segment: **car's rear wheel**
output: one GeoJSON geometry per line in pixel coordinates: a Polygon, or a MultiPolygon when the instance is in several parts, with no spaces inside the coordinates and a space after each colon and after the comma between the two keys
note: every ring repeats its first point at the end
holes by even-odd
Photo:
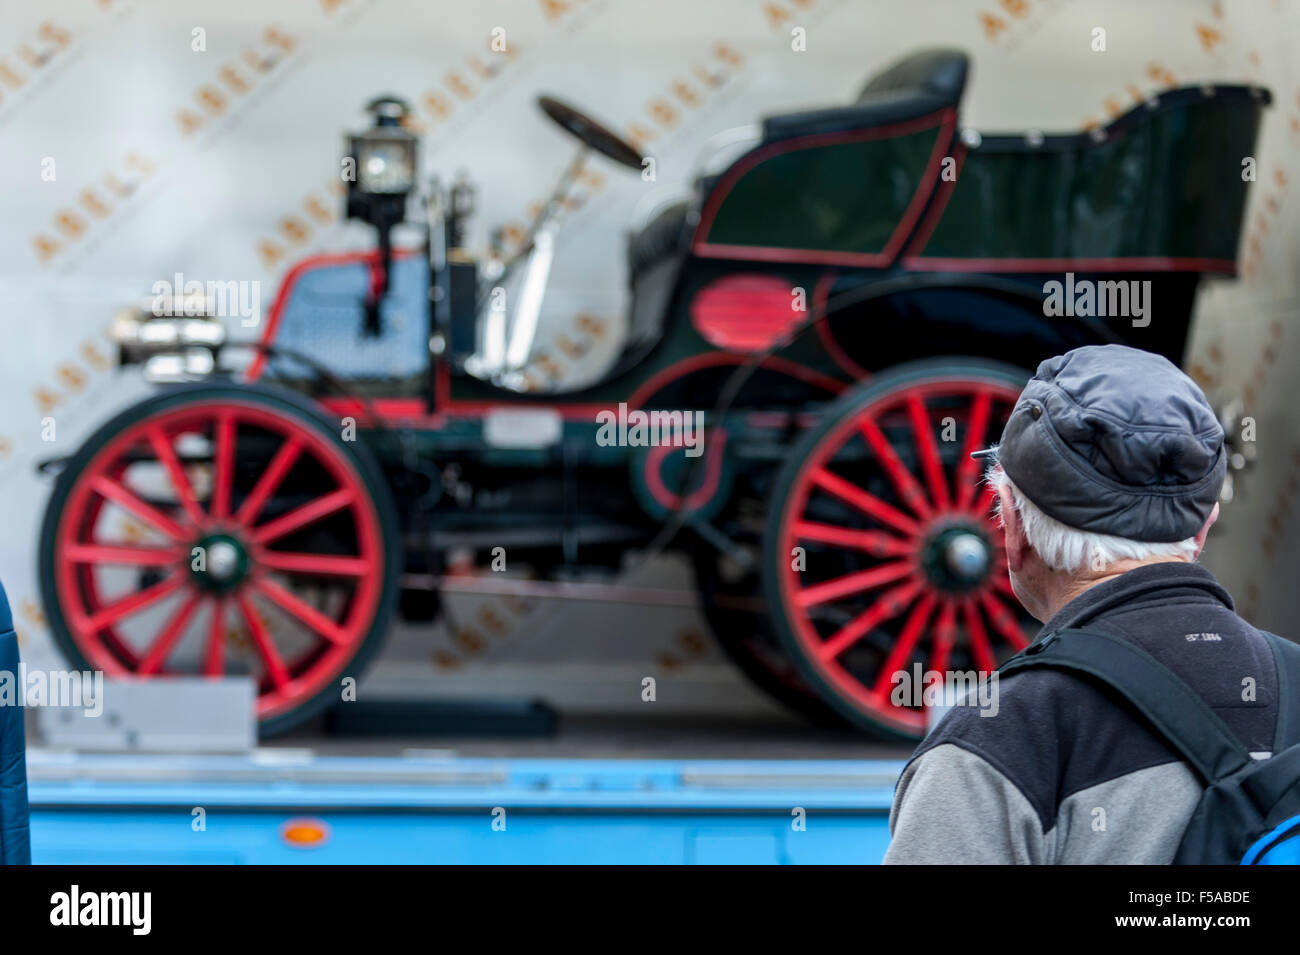
{"type": "Polygon", "coordinates": [[[852,723],[886,736],[912,738],[922,736],[926,723],[924,692],[895,692],[917,676],[984,673],[1027,643],[1026,630],[1032,623],[1012,595],[1001,536],[991,513],[992,494],[970,452],[997,438],[1028,374],[1011,366],[972,360],[952,359],[919,362],[887,371],[844,397],[799,441],[777,481],[768,516],[764,564],[765,585],[778,636],[806,682],[852,723]]]}

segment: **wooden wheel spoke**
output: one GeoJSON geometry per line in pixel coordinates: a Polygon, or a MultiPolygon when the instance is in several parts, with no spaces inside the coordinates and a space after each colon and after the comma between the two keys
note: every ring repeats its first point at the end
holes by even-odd
{"type": "Polygon", "coordinates": [[[203,515],[190,482],[186,476],[173,446],[159,425],[155,425],[147,431],[151,447],[166,471],[184,511],[193,525],[200,525],[203,521],[203,515]]]}
{"type": "Polygon", "coordinates": [[[126,486],[103,475],[96,475],[89,484],[96,493],[116,504],[172,539],[178,541],[184,538],[187,532],[182,526],[166,514],[144,501],[126,486]]]}
{"type": "Polygon", "coordinates": [[[919,456],[931,499],[940,512],[949,508],[949,494],[948,487],[935,437],[924,400],[920,395],[913,393],[908,400],[908,412],[919,456]]]}
{"type": "Polygon", "coordinates": [[[859,424],[859,429],[868,445],[898,493],[901,500],[921,519],[930,517],[931,510],[925,493],[920,484],[902,462],[897,453],[874,420],[865,416],[859,424]]]}
{"type": "Polygon", "coordinates": [[[292,616],[301,621],[329,642],[336,644],[343,644],[347,642],[347,635],[342,628],[328,617],[290,592],[271,581],[260,577],[254,583],[255,588],[292,616]]]}
{"type": "Polygon", "coordinates": [[[982,519],[993,520],[993,508],[996,497],[996,492],[992,486],[987,484],[978,488],[975,496],[975,500],[970,509],[971,514],[982,519]]]}
{"type": "Polygon", "coordinates": [[[127,545],[86,543],[71,545],[63,549],[64,558],[74,563],[83,564],[116,564],[146,567],[169,565],[181,561],[182,552],[175,548],[161,548],[127,545]]]}
{"type": "Polygon", "coordinates": [[[921,581],[912,580],[892,589],[881,596],[867,610],[860,614],[825,641],[817,650],[819,656],[826,661],[836,659],[878,625],[897,616],[909,605],[922,588],[921,581]]]}
{"type": "Polygon", "coordinates": [[[911,553],[913,548],[909,542],[882,531],[861,530],[811,521],[797,521],[793,526],[794,535],[799,540],[829,544],[865,552],[876,557],[903,557],[911,553]]]}
{"type": "Polygon", "coordinates": [[[919,533],[919,524],[914,520],[872,494],[823,468],[816,471],[812,477],[813,482],[819,487],[870,516],[910,537],[919,533]]]}
{"type": "Polygon", "coordinates": [[[218,520],[228,518],[233,487],[233,473],[236,433],[236,425],[234,415],[228,411],[217,415],[214,428],[215,460],[211,506],[211,515],[218,520]]]}
{"type": "Polygon", "coordinates": [[[258,480],[251,493],[244,501],[235,516],[236,522],[246,526],[253,526],[266,502],[279,486],[281,482],[296,462],[302,450],[302,442],[298,435],[291,435],[281,446],[258,480]]]}
{"type": "Polygon", "coordinates": [[[252,637],[262,659],[268,675],[275,687],[282,688],[289,683],[291,676],[265,625],[253,606],[246,593],[241,593],[237,599],[239,607],[250,629],[252,637]]]}
{"type": "Polygon", "coordinates": [[[979,479],[979,461],[970,457],[971,453],[982,449],[985,441],[992,403],[992,395],[987,390],[981,390],[976,394],[969,417],[964,446],[956,468],[956,507],[963,510],[969,505],[977,490],[979,479]]]}
{"type": "Polygon", "coordinates": [[[224,598],[218,598],[213,601],[212,613],[209,622],[208,639],[204,662],[204,674],[209,677],[219,677],[224,671],[224,657],[226,602],[224,598]]]}
{"type": "Polygon", "coordinates": [[[990,591],[986,591],[981,594],[980,601],[990,621],[1012,648],[1019,650],[1027,646],[1029,641],[1018,622],[1015,613],[1002,602],[990,591]]]}
{"type": "Polygon", "coordinates": [[[798,606],[805,609],[869,590],[894,582],[913,573],[914,569],[910,562],[901,560],[855,572],[798,590],[795,598],[798,606]]]}
{"type": "Polygon", "coordinates": [[[271,551],[262,551],[257,558],[257,563],[266,568],[292,574],[358,577],[370,572],[372,568],[371,562],[363,558],[309,553],[298,553],[271,551]]]}
{"type": "Polygon", "coordinates": [[[991,647],[987,633],[976,604],[969,599],[963,602],[963,617],[966,625],[971,648],[978,670],[985,672],[991,672],[997,668],[996,660],[991,647]]]}
{"type": "Polygon", "coordinates": [[[351,505],[355,498],[355,492],[350,488],[340,488],[311,501],[254,530],[251,535],[252,542],[259,545],[266,545],[286,535],[351,505]]]}
{"type": "Polygon", "coordinates": [[[950,654],[956,638],[956,604],[951,600],[944,600],[933,629],[933,655],[930,662],[930,668],[937,672],[946,674],[949,666],[950,654]]]}
{"type": "Polygon", "coordinates": [[[894,676],[909,660],[919,640],[926,623],[936,603],[936,599],[933,594],[926,594],[914,607],[875,680],[871,693],[878,698],[887,698],[891,689],[895,684],[894,676]]]}
{"type": "Polygon", "coordinates": [[[96,633],[106,627],[119,622],[166,598],[185,584],[185,577],[180,574],[175,574],[142,590],[120,599],[102,608],[85,620],[85,628],[88,632],[96,633]]]}
{"type": "Polygon", "coordinates": [[[151,675],[160,671],[163,664],[181,636],[202,601],[202,595],[194,591],[161,630],[146,654],[137,671],[141,675],[151,675]]]}

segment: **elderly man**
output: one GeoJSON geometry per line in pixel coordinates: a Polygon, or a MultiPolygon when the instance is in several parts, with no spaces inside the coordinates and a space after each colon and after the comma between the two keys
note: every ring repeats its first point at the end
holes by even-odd
{"type": "MultiPolygon", "coordinates": [[[[1219,510],[1217,501],[1226,470],[1223,430],[1200,388],[1167,359],[1136,349],[1111,345],[1080,348],[1043,362],[1020,396],[993,456],[987,479],[995,486],[1014,594],[1048,633],[1082,627],[1133,642],[1189,684],[1253,755],[1272,751],[1279,708],[1276,662],[1263,635],[1235,613],[1231,595],[1196,560],[1219,510]],[[1256,689],[1243,695],[1243,680],[1256,689]]],[[[1202,781],[1127,700],[1082,673],[1043,668],[1011,673],[1000,679],[997,716],[982,719],[979,709],[956,707],[941,719],[911,758],[896,788],[887,863],[1169,863],[1203,792],[1202,781]]]]}

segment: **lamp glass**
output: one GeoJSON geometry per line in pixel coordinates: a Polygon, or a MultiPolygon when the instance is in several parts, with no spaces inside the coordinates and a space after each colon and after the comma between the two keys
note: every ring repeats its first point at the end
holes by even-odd
{"type": "Polygon", "coordinates": [[[414,185],[416,145],[414,139],[404,136],[400,138],[384,135],[378,135],[373,132],[357,137],[357,167],[358,185],[362,192],[373,194],[401,194],[411,191],[414,185]]]}

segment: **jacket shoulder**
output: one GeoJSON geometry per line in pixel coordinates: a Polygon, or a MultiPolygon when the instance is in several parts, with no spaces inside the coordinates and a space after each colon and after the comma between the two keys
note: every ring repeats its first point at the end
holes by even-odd
{"type": "Polygon", "coordinates": [[[13,629],[13,622],[12,615],[2,581],[0,584],[0,633],[4,633],[13,629]]]}
{"type": "Polygon", "coordinates": [[[1060,670],[1043,668],[1019,672],[999,679],[986,698],[988,706],[956,707],[945,715],[922,743],[913,758],[947,742],[979,755],[1018,788],[1036,811],[1045,831],[1054,825],[1061,800],[1071,793],[1139,768],[1171,761],[1177,758],[1144,723],[1126,700],[1088,678],[1060,670]],[[1121,746],[1097,746],[1097,740],[1123,741],[1121,746]]]}

